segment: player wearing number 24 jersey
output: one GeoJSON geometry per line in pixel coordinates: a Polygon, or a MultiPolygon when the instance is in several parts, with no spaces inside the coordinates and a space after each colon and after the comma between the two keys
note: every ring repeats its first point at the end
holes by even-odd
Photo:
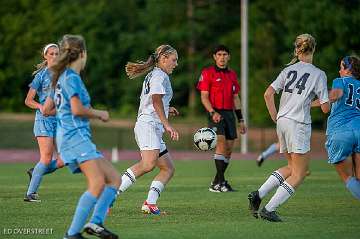
{"type": "Polygon", "coordinates": [[[311,114],[310,116],[311,101],[317,96],[322,104],[328,101],[327,82],[326,73],[310,63],[300,61],[285,68],[271,85],[272,88],[278,93],[282,90],[283,92],[281,96],[278,114],[277,115],[277,119],[284,117],[300,123],[309,124],[311,123],[311,114]]]}
{"type": "Polygon", "coordinates": [[[278,222],[282,221],[276,212],[277,208],[288,200],[295,193],[295,189],[300,186],[306,176],[309,162],[308,152],[310,151],[311,123],[310,109],[312,104],[312,100],[317,97],[323,112],[326,113],[330,110],[328,95],[326,76],[324,72],[312,64],[316,43],[314,38],[308,34],[298,35],[295,41],[294,58],[267,89],[264,95],[265,101],[272,120],[276,123],[278,136],[280,145],[280,153],[284,153],[288,161],[288,165],[274,171],[261,187],[256,191],[251,192],[248,196],[249,202],[249,207],[254,216],[258,218],[258,210],[262,199],[273,189],[277,188],[276,192],[267,204],[262,209],[259,213],[261,218],[270,221],[278,222]],[[274,94],[282,91],[278,113],[274,101],[274,94]]]}

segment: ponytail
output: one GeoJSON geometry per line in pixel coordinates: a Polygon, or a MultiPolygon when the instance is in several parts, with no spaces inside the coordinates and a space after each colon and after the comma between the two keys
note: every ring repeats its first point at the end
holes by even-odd
{"type": "Polygon", "coordinates": [[[141,61],[133,62],[128,62],[125,67],[125,69],[127,76],[131,79],[133,79],[141,76],[147,73],[153,69],[155,65],[156,61],[156,59],[155,54],[151,54],[148,58],[146,62],[141,61]]]}
{"type": "Polygon", "coordinates": [[[59,77],[64,71],[66,67],[70,62],[70,58],[68,52],[69,51],[66,51],[59,56],[55,63],[51,68],[52,74],[53,72],[52,79],[52,88],[56,88],[55,87],[58,81],[59,77]]]}
{"type": "Polygon", "coordinates": [[[150,71],[155,67],[159,60],[161,56],[163,56],[167,57],[171,54],[176,53],[176,49],[169,45],[160,45],[153,54],[151,54],[148,58],[146,62],[141,61],[133,62],[128,62],[125,67],[125,69],[127,76],[131,79],[141,76],[150,71]]]}
{"type": "Polygon", "coordinates": [[[82,36],[78,35],[64,35],[59,45],[60,45],[60,53],[58,57],[56,59],[53,66],[51,68],[52,74],[53,72],[52,79],[52,86],[54,89],[56,85],[60,76],[64,71],[67,66],[71,63],[77,60],[82,52],[86,51],[86,47],[84,38],[82,36]]]}
{"type": "Polygon", "coordinates": [[[32,72],[32,74],[33,76],[40,72],[42,70],[47,67],[47,61],[45,60],[35,66],[36,69],[32,72]]]}

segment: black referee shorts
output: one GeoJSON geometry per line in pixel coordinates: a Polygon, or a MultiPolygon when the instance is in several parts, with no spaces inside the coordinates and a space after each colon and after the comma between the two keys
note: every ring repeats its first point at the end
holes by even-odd
{"type": "Polygon", "coordinates": [[[216,110],[222,117],[221,121],[218,123],[214,123],[211,116],[209,114],[208,119],[208,127],[213,129],[216,133],[218,135],[224,135],[227,140],[233,140],[237,138],[237,132],[236,121],[235,116],[233,110],[216,110]]]}

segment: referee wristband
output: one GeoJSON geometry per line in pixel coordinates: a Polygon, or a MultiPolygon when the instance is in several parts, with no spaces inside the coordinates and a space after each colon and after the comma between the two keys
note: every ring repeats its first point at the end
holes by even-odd
{"type": "Polygon", "coordinates": [[[237,109],[234,111],[238,120],[238,122],[243,122],[244,121],[241,109],[237,109]]]}
{"type": "Polygon", "coordinates": [[[217,111],[211,111],[210,113],[209,111],[209,116],[212,117],[215,113],[217,111]]]}

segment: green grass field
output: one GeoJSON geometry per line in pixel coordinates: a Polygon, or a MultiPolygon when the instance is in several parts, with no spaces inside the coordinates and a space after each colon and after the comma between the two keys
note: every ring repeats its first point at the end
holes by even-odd
{"type": "MultiPolygon", "coordinates": [[[[212,238],[216,239],[223,238],[318,238],[359,238],[360,214],[360,203],[353,198],[338,178],[335,171],[324,160],[311,161],[311,174],[299,189],[294,197],[279,209],[279,214],[285,222],[281,223],[273,223],[254,219],[247,210],[248,205],[247,194],[258,187],[266,178],[272,170],[286,162],[279,160],[267,161],[262,168],[257,168],[254,161],[234,161],[230,167],[227,175],[236,192],[219,194],[208,192],[207,187],[211,180],[213,169],[212,161],[176,161],[176,175],[162,194],[159,200],[159,207],[168,214],[161,216],[142,215],[140,211],[141,204],[146,197],[150,182],[156,171],[139,179],[137,183],[119,198],[106,224],[108,228],[116,232],[123,238],[169,238],[173,239],[178,238],[212,238]]],[[[61,238],[71,221],[75,206],[79,197],[86,187],[84,177],[80,175],[73,175],[65,168],[49,176],[45,176],[39,193],[43,202],[39,203],[23,203],[23,197],[28,181],[25,171],[32,164],[2,164],[0,168],[0,205],[1,225],[0,238],[61,238]],[[5,230],[11,228],[50,228],[54,231],[52,235],[4,235],[5,230]]],[[[127,161],[116,164],[117,169],[121,172],[135,161],[127,161]]]]}

